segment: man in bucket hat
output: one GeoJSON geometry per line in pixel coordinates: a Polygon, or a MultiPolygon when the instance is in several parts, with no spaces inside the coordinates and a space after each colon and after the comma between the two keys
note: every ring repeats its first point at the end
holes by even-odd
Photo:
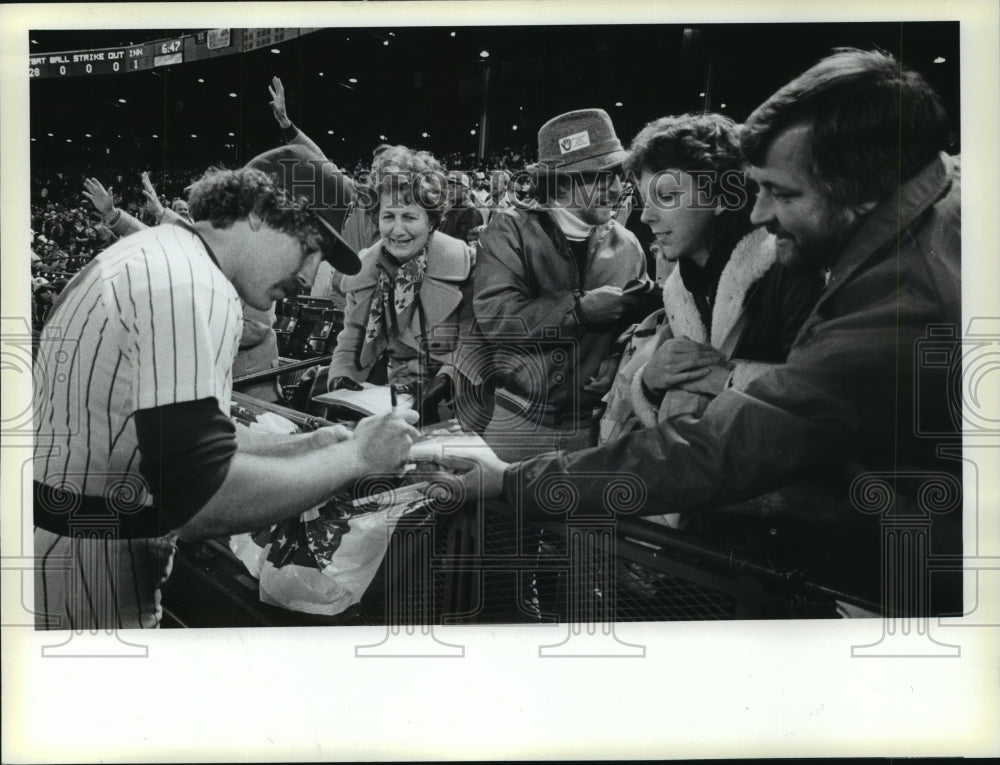
{"type": "Polygon", "coordinates": [[[259,529],[322,503],[351,481],[365,474],[393,471],[403,464],[415,432],[416,413],[395,413],[362,421],[353,433],[328,427],[306,435],[263,437],[233,425],[228,412],[232,383],[231,369],[241,331],[241,302],[264,311],[276,300],[310,286],[322,258],[348,274],[359,271],[359,259],[337,234],[352,185],[334,166],[303,147],[283,147],[259,156],[238,170],[211,169],[189,189],[191,222],[180,220],[134,233],[98,255],[63,290],[39,341],[35,418],[34,487],[37,628],[102,629],[158,626],[160,618],[159,589],[170,571],[176,537],[199,538],[259,529]]]}
{"type": "Polygon", "coordinates": [[[474,276],[476,331],[463,352],[465,372],[474,383],[484,384],[488,394],[469,397],[485,406],[485,412],[465,405],[467,419],[482,428],[491,418],[490,388],[496,386],[496,411],[483,435],[501,455],[521,456],[534,451],[591,445],[601,399],[610,384],[612,346],[621,332],[640,312],[622,290],[631,280],[646,280],[643,252],[635,236],[610,218],[621,187],[620,170],[626,154],[605,110],[583,109],[559,115],[545,123],[538,132],[538,206],[495,217],[482,235],[474,276]]]}

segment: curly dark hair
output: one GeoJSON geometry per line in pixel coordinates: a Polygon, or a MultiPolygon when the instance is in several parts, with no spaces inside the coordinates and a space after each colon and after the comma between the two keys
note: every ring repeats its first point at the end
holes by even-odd
{"type": "Polygon", "coordinates": [[[308,202],[303,198],[294,198],[278,185],[277,178],[256,169],[244,168],[234,170],[212,167],[191,186],[188,198],[189,211],[193,221],[208,221],[216,228],[225,229],[254,212],[268,227],[297,238],[305,246],[310,237],[321,238],[324,234],[321,224],[307,208],[308,202]]]}
{"type": "Polygon", "coordinates": [[[751,164],[761,165],[771,144],[778,135],[794,125],[807,125],[811,133],[812,175],[834,203],[849,205],[882,199],[917,172],[947,147],[951,139],[950,121],[939,97],[919,74],[905,68],[886,52],[840,48],[778,90],[749,116],[741,134],[742,147],[751,164]]]}
{"type": "Polygon", "coordinates": [[[429,152],[414,150],[402,145],[386,148],[373,162],[372,175],[374,197],[372,201],[376,207],[380,204],[382,195],[388,193],[402,204],[415,203],[427,212],[431,224],[437,228],[449,207],[447,189],[447,180],[443,165],[429,152]]]}

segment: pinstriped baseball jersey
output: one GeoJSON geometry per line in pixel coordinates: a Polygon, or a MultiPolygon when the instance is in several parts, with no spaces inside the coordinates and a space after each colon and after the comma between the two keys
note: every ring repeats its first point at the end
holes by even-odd
{"type": "MultiPolygon", "coordinates": [[[[213,397],[227,417],[232,381],[231,370],[242,330],[241,304],[235,289],[219,269],[206,245],[191,228],[166,224],[133,234],[100,254],[67,285],[50,314],[40,340],[36,369],[34,476],[37,482],[89,497],[108,498],[109,506],[136,513],[153,502],[139,474],[139,453],[133,413],[138,410],[213,397]]],[[[111,624],[79,596],[91,593],[77,581],[66,589],[74,603],[53,607],[52,577],[36,576],[36,610],[69,617],[61,626],[150,626],[148,617],[135,621],[118,613],[111,624]],[[37,597],[40,579],[50,588],[37,597]]],[[[87,570],[90,577],[103,562],[109,583],[112,568],[125,577],[147,565],[130,565],[129,560],[151,548],[140,541],[96,542],[104,551],[87,570]]],[[[154,596],[148,585],[159,577],[143,572],[142,583],[121,581],[112,589],[126,593],[138,588],[141,601],[154,596]]],[[[55,535],[36,527],[36,556],[52,558],[55,535]]],[[[78,552],[76,563],[90,558],[78,552]]],[[[80,565],[77,579],[84,576],[85,567],[80,565]]]]}

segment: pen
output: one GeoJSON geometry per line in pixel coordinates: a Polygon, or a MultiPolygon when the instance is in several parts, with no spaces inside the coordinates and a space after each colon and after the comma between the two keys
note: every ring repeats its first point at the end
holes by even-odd
{"type": "Polygon", "coordinates": [[[396,390],[394,386],[390,385],[390,395],[391,405],[394,411],[398,404],[398,400],[396,390]]]}

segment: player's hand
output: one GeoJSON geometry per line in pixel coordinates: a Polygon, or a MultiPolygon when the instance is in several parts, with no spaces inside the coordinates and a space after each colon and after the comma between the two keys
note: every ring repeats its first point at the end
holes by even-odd
{"type": "Polygon", "coordinates": [[[162,219],[164,212],[164,208],[149,177],[148,172],[144,171],[141,175],[141,179],[143,187],[143,193],[146,199],[145,209],[158,220],[162,219]]]}
{"type": "Polygon", "coordinates": [[[363,386],[349,377],[343,376],[339,376],[331,379],[328,388],[329,391],[341,389],[356,391],[362,390],[363,386]]]}
{"type": "Polygon", "coordinates": [[[352,440],[361,464],[362,474],[381,474],[397,472],[407,461],[411,445],[420,434],[413,425],[418,419],[418,414],[415,410],[398,407],[391,412],[362,419],[355,429],[352,440]]]}
{"type": "Polygon", "coordinates": [[[707,376],[712,370],[713,366],[727,364],[726,360],[716,349],[711,346],[693,341],[687,338],[679,337],[668,339],[655,350],[651,359],[644,369],[642,377],[643,381],[650,390],[661,391],[707,376]]]}
{"type": "Polygon", "coordinates": [[[621,317],[625,309],[622,288],[614,286],[606,285],[584,293],[580,300],[580,306],[585,322],[592,324],[606,324],[614,321],[621,317]]]}
{"type": "Polygon", "coordinates": [[[279,76],[272,77],[272,83],[268,88],[271,98],[270,105],[280,128],[287,128],[291,126],[291,121],[288,117],[287,113],[284,88],[279,76]]]}
{"type": "Polygon", "coordinates": [[[335,424],[318,428],[307,436],[311,439],[314,446],[320,448],[348,440],[353,437],[353,431],[342,424],[335,424]]]}
{"type": "Polygon", "coordinates": [[[83,183],[84,187],[83,195],[89,200],[99,212],[107,218],[114,212],[115,208],[113,197],[113,187],[109,186],[107,189],[95,178],[85,178],[83,183]]]}

